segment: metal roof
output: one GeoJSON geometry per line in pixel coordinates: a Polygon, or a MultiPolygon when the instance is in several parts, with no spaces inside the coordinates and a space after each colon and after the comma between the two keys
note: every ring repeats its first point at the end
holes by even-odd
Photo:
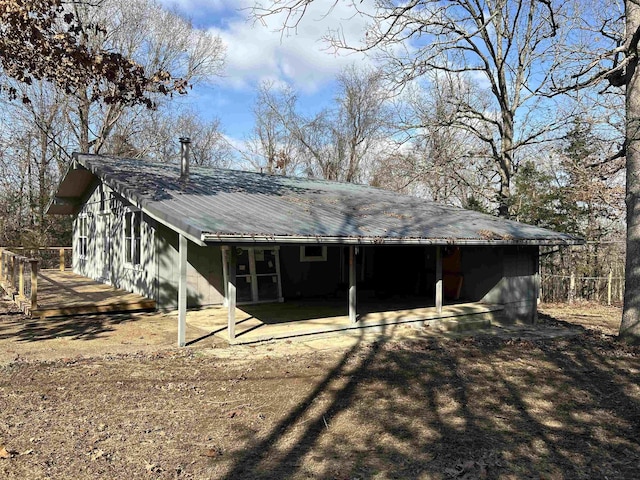
{"type": "Polygon", "coordinates": [[[280,176],[231,170],[191,166],[188,180],[180,180],[180,165],[152,163],[140,160],[98,155],[75,154],[75,161],[59,187],[56,199],[49,208],[49,213],[74,213],[69,209],[73,195],[77,195],[78,185],[74,177],[87,170],[156,219],[174,229],[203,242],[299,243],[303,242],[332,243],[450,244],[470,244],[474,245],[509,244],[554,245],[584,243],[578,237],[441,204],[368,186],[311,179],[280,176]]]}

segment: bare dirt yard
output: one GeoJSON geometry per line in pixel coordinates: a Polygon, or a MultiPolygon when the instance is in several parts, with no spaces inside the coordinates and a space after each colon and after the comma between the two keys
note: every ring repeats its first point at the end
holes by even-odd
{"type": "Polygon", "coordinates": [[[621,316],[618,308],[546,305],[535,328],[492,329],[468,335],[436,335],[403,327],[385,336],[347,336],[230,347],[208,338],[182,350],[171,347],[175,339],[175,322],[161,315],[101,316],[42,321],[28,320],[0,303],[0,479],[96,479],[145,478],[240,479],[244,478],[425,479],[637,479],[640,474],[640,349],[619,343],[612,335],[621,316]]]}

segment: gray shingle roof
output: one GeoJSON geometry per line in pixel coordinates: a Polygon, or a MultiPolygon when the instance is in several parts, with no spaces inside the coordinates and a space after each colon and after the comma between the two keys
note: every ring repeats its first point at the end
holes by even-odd
{"type": "Polygon", "coordinates": [[[207,242],[226,241],[251,241],[264,242],[307,241],[334,242],[456,244],[537,244],[542,245],[583,243],[577,237],[487,215],[367,186],[222,169],[191,167],[188,181],[181,181],[179,165],[150,163],[145,161],[105,156],[78,154],[77,163],[102,179],[105,183],[167,225],[207,242]]]}

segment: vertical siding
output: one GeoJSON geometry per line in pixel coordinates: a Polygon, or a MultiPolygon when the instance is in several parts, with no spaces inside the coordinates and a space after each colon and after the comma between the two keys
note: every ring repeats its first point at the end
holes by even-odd
{"type": "Polygon", "coordinates": [[[302,297],[310,297],[334,295],[346,292],[346,287],[341,288],[340,275],[340,246],[327,246],[327,261],[300,262],[300,245],[283,245],[280,249],[280,263],[282,287],[284,300],[302,297]]]}
{"type": "Polygon", "coordinates": [[[502,304],[505,306],[505,317],[511,321],[526,321],[530,322],[535,319],[537,307],[537,296],[536,277],[538,261],[538,247],[525,247],[507,246],[505,247],[470,247],[463,250],[463,259],[464,281],[463,291],[466,297],[474,301],[502,304]]]}
{"type": "MultiPolygon", "coordinates": [[[[223,303],[224,295],[221,250],[219,246],[200,246],[188,241],[187,254],[187,302],[189,307],[193,307],[209,305],[219,305],[223,303]]],[[[157,267],[158,291],[157,301],[160,308],[177,308],[178,270],[178,234],[162,224],[158,224],[156,241],[158,262],[157,267]]]]}
{"type": "Polygon", "coordinates": [[[100,185],[96,184],[84,203],[80,212],[73,220],[73,271],[89,278],[113,285],[118,288],[156,299],[156,258],[154,221],[143,214],[141,225],[141,246],[140,265],[135,267],[126,264],[124,260],[124,210],[129,204],[118,196],[114,202],[109,202],[111,191],[104,185],[105,203],[105,211],[100,211],[101,199],[100,185]],[[86,258],[82,259],[78,254],[78,217],[83,214],[87,215],[89,235],[86,258]],[[107,241],[108,251],[106,255],[102,254],[102,241],[107,241]]]}
{"type": "MultiPolygon", "coordinates": [[[[140,265],[134,268],[124,262],[124,212],[129,203],[117,195],[112,203],[108,201],[111,191],[105,185],[106,212],[100,212],[100,186],[97,182],[84,202],[81,211],[74,217],[72,243],[73,249],[73,272],[95,280],[110,284],[118,288],[136,293],[156,300],[159,308],[168,309],[177,308],[178,266],[178,234],[142,213],[141,232],[141,248],[140,265]],[[81,259],[78,254],[78,217],[82,214],[87,215],[89,235],[86,258],[81,259]],[[109,246],[106,262],[102,259],[100,237],[105,231],[109,246]]],[[[188,307],[221,304],[224,298],[223,289],[221,254],[219,247],[200,247],[188,242],[188,307]]]]}

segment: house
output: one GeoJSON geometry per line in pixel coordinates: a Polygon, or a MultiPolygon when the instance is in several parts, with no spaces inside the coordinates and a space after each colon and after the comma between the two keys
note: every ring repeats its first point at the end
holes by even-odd
{"type": "Polygon", "coordinates": [[[183,345],[186,308],[208,305],[228,306],[228,330],[231,340],[235,335],[235,304],[277,302],[318,298],[342,298],[351,323],[357,323],[359,306],[368,301],[418,302],[441,311],[443,303],[464,301],[500,305],[506,320],[532,322],[536,317],[539,246],[582,244],[577,237],[367,186],[213,168],[188,167],[188,143],[184,141],[182,165],[156,164],[134,159],[76,153],[47,212],[73,215],[73,272],[155,300],[160,309],[178,309],[179,343],[183,345]]]}

